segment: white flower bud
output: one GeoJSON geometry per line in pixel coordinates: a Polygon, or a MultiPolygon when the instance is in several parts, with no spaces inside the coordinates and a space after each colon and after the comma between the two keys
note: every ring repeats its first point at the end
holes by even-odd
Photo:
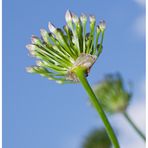
{"type": "Polygon", "coordinates": [[[40,29],[40,32],[42,37],[47,35],[49,33],[44,29],[40,29]]]}
{"type": "Polygon", "coordinates": [[[31,67],[26,67],[26,71],[29,73],[33,73],[34,71],[35,70],[31,67]]]}
{"type": "Polygon", "coordinates": [[[36,62],[37,67],[38,66],[42,66],[42,61],[38,60],[36,62]]]}
{"type": "Polygon", "coordinates": [[[26,46],[26,47],[28,50],[30,54],[30,55],[34,57],[36,52],[35,51],[35,45],[29,44],[27,45],[26,46]]]}
{"type": "Polygon", "coordinates": [[[60,80],[57,80],[56,83],[61,84],[64,82],[60,80]]]}
{"type": "Polygon", "coordinates": [[[68,10],[67,9],[65,16],[66,23],[67,22],[72,21],[72,15],[70,11],[68,10]]]}
{"type": "Polygon", "coordinates": [[[27,47],[26,48],[29,50],[34,50],[35,49],[35,45],[29,44],[25,46],[27,47]]]}
{"type": "Polygon", "coordinates": [[[34,44],[38,45],[42,44],[42,43],[39,38],[33,35],[32,34],[31,40],[32,44],[34,44]]]}
{"type": "Polygon", "coordinates": [[[87,22],[87,18],[85,14],[81,14],[80,19],[82,23],[86,23],[87,22]]]}
{"type": "Polygon", "coordinates": [[[106,23],[103,19],[102,22],[101,20],[99,26],[101,30],[102,33],[106,28],[106,23]]]}
{"type": "Polygon", "coordinates": [[[100,33],[101,31],[100,26],[97,26],[97,33],[100,33]]]}
{"type": "Polygon", "coordinates": [[[40,29],[40,32],[42,37],[44,41],[44,42],[48,43],[49,41],[49,36],[48,32],[44,29],[40,29]]]}
{"type": "Polygon", "coordinates": [[[75,24],[79,23],[79,19],[78,16],[73,13],[72,14],[72,19],[75,24]]]}
{"type": "Polygon", "coordinates": [[[53,78],[49,77],[48,76],[48,80],[53,80],[53,78]]]}
{"type": "Polygon", "coordinates": [[[48,26],[48,27],[51,33],[54,33],[56,31],[56,27],[51,23],[49,21],[48,26]]]}
{"type": "Polygon", "coordinates": [[[94,23],[96,21],[95,16],[91,15],[89,17],[91,23],[94,23]]]}

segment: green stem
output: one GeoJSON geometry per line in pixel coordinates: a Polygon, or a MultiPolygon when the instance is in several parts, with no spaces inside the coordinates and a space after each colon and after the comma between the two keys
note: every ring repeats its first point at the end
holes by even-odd
{"type": "Polygon", "coordinates": [[[138,128],[130,118],[128,114],[126,113],[128,112],[124,112],[123,114],[124,116],[134,129],[139,135],[140,137],[141,135],[141,138],[145,141],[146,141],[146,137],[145,136],[138,128]]]}
{"type": "Polygon", "coordinates": [[[104,124],[109,137],[111,141],[114,146],[114,148],[119,148],[119,144],[115,134],[105,114],[102,108],[95,95],[87,80],[85,76],[85,71],[81,70],[83,69],[78,68],[74,70],[76,71],[75,72],[81,83],[85,89],[88,94],[88,95],[90,98],[93,105],[96,109],[102,120],[104,124]]]}

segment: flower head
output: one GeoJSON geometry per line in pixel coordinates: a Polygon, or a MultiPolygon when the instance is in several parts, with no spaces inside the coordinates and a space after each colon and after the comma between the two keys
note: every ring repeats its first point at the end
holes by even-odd
{"type": "Polygon", "coordinates": [[[104,33],[101,32],[104,26],[105,29],[105,26],[101,23],[96,28],[95,25],[96,21],[94,16],[89,16],[90,22],[90,32],[86,32],[86,27],[87,19],[86,15],[82,14],[80,18],[76,15],[68,10],[67,11],[65,15],[66,23],[68,23],[64,26],[64,30],[57,28],[51,23],[49,21],[48,27],[50,32],[48,32],[44,29],[40,30],[42,38],[40,40],[37,36],[32,36],[31,40],[33,42],[25,47],[29,50],[30,55],[38,59],[36,63],[36,66],[27,67],[27,71],[31,73],[36,73],[48,78],[48,79],[53,80],[54,80],[58,83],[75,82],[79,82],[79,81],[75,73],[75,68],[80,67],[86,71],[85,73],[87,77],[90,70],[90,69],[97,59],[102,51],[102,45],[103,41],[104,33]],[[101,38],[100,44],[99,42],[99,38],[101,38]],[[100,28],[100,31],[98,31],[98,27],[100,28]]]}
{"type": "Polygon", "coordinates": [[[119,74],[116,74],[112,75],[106,75],[106,77],[99,83],[94,86],[93,89],[97,97],[105,110],[106,111],[110,113],[124,112],[126,109],[128,105],[131,98],[132,93],[127,91],[124,86],[123,81],[120,75],[119,74]]]}
{"type": "Polygon", "coordinates": [[[104,128],[99,128],[101,129],[94,129],[88,134],[84,140],[83,145],[82,143],[82,148],[111,148],[111,144],[112,145],[108,136],[104,128]]]}

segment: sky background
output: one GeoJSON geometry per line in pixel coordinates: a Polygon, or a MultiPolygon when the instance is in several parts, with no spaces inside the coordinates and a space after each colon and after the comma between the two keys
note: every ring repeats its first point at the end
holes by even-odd
{"type": "MultiPolygon", "coordinates": [[[[81,145],[84,139],[91,130],[98,127],[104,127],[99,117],[93,108],[89,106],[87,95],[86,93],[80,84],[57,85],[54,81],[50,81],[38,75],[32,75],[25,72],[25,67],[35,64],[35,60],[29,57],[27,49],[25,47],[26,44],[30,43],[30,38],[32,34],[40,36],[40,29],[43,28],[47,29],[48,23],[50,20],[55,26],[62,27],[65,23],[65,13],[67,9],[69,9],[79,15],[82,13],[91,14],[95,15],[98,23],[102,18],[106,21],[107,25],[104,42],[104,49],[102,54],[93,67],[89,76],[88,79],[92,85],[103,78],[105,74],[111,73],[120,72],[124,79],[126,84],[130,81],[132,81],[134,85],[133,91],[134,95],[128,111],[131,116],[140,128],[145,131],[145,0],[116,0],[112,1],[100,0],[90,0],[84,1],[64,0],[60,1],[54,0],[43,0],[39,1],[33,0],[27,0],[23,1],[17,0],[4,0],[3,3],[3,148],[81,148],[81,145]]],[[[114,117],[109,119],[115,129],[118,133],[118,137],[122,148],[144,148],[145,144],[127,123],[121,115],[115,115],[114,117]]]]}

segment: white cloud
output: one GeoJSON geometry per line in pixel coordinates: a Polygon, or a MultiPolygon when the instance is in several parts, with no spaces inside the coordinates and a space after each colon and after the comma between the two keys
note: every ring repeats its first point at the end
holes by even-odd
{"type": "Polygon", "coordinates": [[[146,120],[146,111],[145,100],[140,100],[142,101],[139,101],[134,104],[129,109],[129,114],[132,118],[133,116],[133,120],[141,130],[145,133],[146,127],[145,129],[146,124],[145,126],[146,120]]]}
{"type": "MultiPolygon", "coordinates": [[[[144,36],[145,37],[146,28],[145,30],[146,26],[145,13],[144,13],[142,14],[140,15],[142,16],[137,16],[137,17],[133,23],[132,27],[134,31],[138,36],[139,34],[139,38],[140,37],[144,36]]],[[[134,2],[138,4],[138,5],[144,9],[145,9],[146,1],[147,0],[133,0],[134,2]]]]}
{"type": "MultiPolygon", "coordinates": [[[[141,138],[134,130],[131,126],[126,120],[123,115],[120,114],[113,117],[113,126],[114,124],[115,122],[115,126],[114,127],[117,129],[118,133],[119,136],[118,136],[121,148],[145,148],[145,143],[141,138]]],[[[129,109],[129,115],[134,122],[140,130],[144,132],[142,133],[145,133],[145,121],[146,123],[145,114],[145,102],[144,101],[138,102],[137,103],[133,105],[133,103],[129,109]]]]}
{"type": "Polygon", "coordinates": [[[145,6],[146,2],[145,0],[134,0],[136,3],[142,6],[145,6]]]}
{"type": "Polygon", "coordinates": [[[141,37],[144,36],[145,38],[146,26],[145,14],[143,15],[142,15],[136,18],[134,22],[133,23],[132,27],[134,32],[141,37]]]}

